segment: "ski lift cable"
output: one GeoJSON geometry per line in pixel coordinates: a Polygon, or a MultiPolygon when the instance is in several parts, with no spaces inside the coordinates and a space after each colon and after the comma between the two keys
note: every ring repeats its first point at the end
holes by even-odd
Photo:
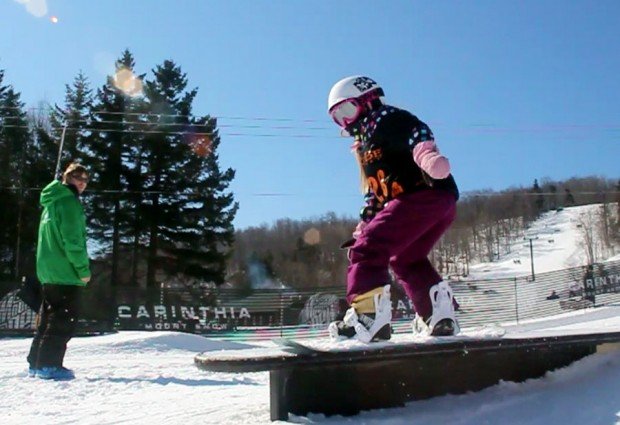
{"type": "MultiPolygon", "coordinates": [[[[279,134],[269,133],[258,134],[239,132],[209,133],[209,132],[181,131],[145,130],[126,128],[114,128],[76,127],[67,127],[67,130],[89,132],[105,132],[128,133],[162,134],[173,135],[190,135],[190,134],[209,137],[226,135],[227,136],[269,137],[308,138],[328,139],[342,138],[337,134],[289,134],[285,132],[279,134]]],[[[308,130],[313,131],[324,129],[312,128],[278,127],[246,126],[231,126],[224,128],[235,129],[239,128],[249,130],[255,129],[256,130],[291,130],[295,129],[304,131],[308,130]]],[[[49,128],[58,132],[62,131],[62,127],[54,126],[0,124],[0,128],[11,128],[34,129],[41,128],[45,130],[49,128]]],[[[564,140],[569,139],[582,139],[582,136],[578,134],[567,135],[558,133],[555,137],[560,137],[564,140]]],[[[475,129],[472,133],[476,133],[475,129]]],[[[158,126],[163,128],[163,125],[158,126]]],[[[460,132],[462,134],[467,132],[460,132]]]]}

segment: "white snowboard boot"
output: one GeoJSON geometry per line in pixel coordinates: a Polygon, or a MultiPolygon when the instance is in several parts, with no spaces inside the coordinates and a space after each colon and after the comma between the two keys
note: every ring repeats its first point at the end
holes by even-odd
{"type": "Polygon", "coordinates": [[[432,305],[432,314],[430,318],[425,319],[417,314],[412,324],[413,333],[417,335],[434,336],[449,336],[457,334],[460,330],[455,315],[453,300],[453,293],[451,288],[447,282],[442,281],[430,288],[429,293],[432,305]]]}
{"type": "Polygon", "coordinates": [[[390,324],[392,316],[392,308],[390,294],[390,284],[376,289],[357,296],[353,301],[350,307],[346,312],[343,320],[330,323],[328,330],[332,340],[340,340],[343,338],[355,338],[366,343],[378,340],[389,340],[391,337],[391,328],[390,324]]]}

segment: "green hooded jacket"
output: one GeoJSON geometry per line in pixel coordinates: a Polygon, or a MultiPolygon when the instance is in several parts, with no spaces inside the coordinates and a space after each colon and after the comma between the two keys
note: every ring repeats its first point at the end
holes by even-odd
{"type": "Polygon", "coordinates": [[[43,208],[39,227],[37,251],[37,276],[42,284],[55,284],[85,286],[86,284],[80,278],[90,277],[89,261],[86,244],[86,228],[84,211],[80,201],[71,189],[56,180],[45,187],[42,191],[40,198],[40,203],[43,208]]]}

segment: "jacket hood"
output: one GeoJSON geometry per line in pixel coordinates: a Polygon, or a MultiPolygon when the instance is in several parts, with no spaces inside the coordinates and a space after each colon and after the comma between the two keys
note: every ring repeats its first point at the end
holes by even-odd
{"type": "Polygon", "coordinates": [[[60,181],[56,180],[46,186],[42,191],[40,197],[40,204],[45,207],[56,201],[61,198],[75,196],[69,187],[65,186],[60,181]]]}

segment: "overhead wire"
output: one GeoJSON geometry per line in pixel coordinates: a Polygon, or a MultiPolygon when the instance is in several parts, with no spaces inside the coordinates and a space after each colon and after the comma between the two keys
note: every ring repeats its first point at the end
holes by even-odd
{"type": "MultiPolygon", "coordinates": [[[[250,116],[237,116],[215,115],[208,114],[204,115],[194,114],[175,114],[148,112],[116,111],[109,111],[101,110],[89,112],[89,114],[108,115],[140,116],[147,117],[159,117],[186,118],[190,119],[201,118],[209,118],[235,120],[262,121],[298,122],[313,123],[321,122],[326,123],[331,121],[327,119],[302,119],[286,117],[272,117],[250,116]]],[[[26,109],[29,111],[62,112],[68,114],[72,111],[58,111],[57,109],[51,108],[32,107],[26,109]]],[[[0,110],[6,109],[13,110],[22,110],[25,108],[0,106],[0,110]]]]}
{"type": "MultiPolygon", "coordinates": [[[[162,117],[195,119],[206,118],[229,120],[289,122],[300,123],[331,123],[330,119],[315,119],[280,117],[240,116],[181,114],[175,114],[148,112],[116,111],[102,111],[93,111],[88,114],[135,116],[164,118],[162,117]]],[[[611,130],[620,130],[620,124],[616,123],[590,124],[528,124],[528,126],[519,125],[514,127],[500,126],[495,124],[485,123],[479,123],[456,127],[458,128],[485,129],[503,131],[547,131],[570,130],[590,130],[594,129],[611,130]]],[[[53,108],[29,107],[28,111],[58,111],[53,108]]],[[[23,110],[24,108],[3,106],[0,110],[7,109],[16,109],[23,110]]],[[[316,129],[321,130],[330,129],[333,127],[317,127],[316,129]]],[[[434,125],[447,126],[447,123],[436,123],[434,125]]],[[[183,125],[178,123],[167,123],[171,125],[183,125]]],[[[304,129],[315,129],[312,127],[304,127],[304,129]]],[[[298,126],[290,126],[291,130],[298,126]]],[[[9,119],[18,117],[3,117],[9,119]]],[[[110,122],[116,123],[119,121],[111,121],[110,122]]],[[[76,120],[79,122],[87,120],[76,120]]],[[[222,126],[219,122],[217,126],[222,126]]],[[[105,120],[100,122],[109,122],[105,120]]],[[[67,114],[70,112],[63,112],[67,114]]]]}
{"type": "MultiPolygon", "coordinates": [[[[214,136],[217,133],[195,131],[201,127],[207,127],[213,124],[173,123],[151,123],[132,121],[119,122],[115,121],[98,121],[92,122],[82,121],[88,125],[81,127],[67,126],[67,130],[75,131],[96,132],[139,133],[180,135],[189,134],[208,136],[214,136]],[[140,130],[145,126],[162,128],[171,127],[179,127],[186,128],[186,131],[140,130]],[[122,125],[124,128],[99,128],[92,126],[97,124],[122,125]],[[128,128],[133,126],[138,128],[128,128]]],[[[341,138],[338,134],[329,134],[317,133],[318,131],[329,132],[333,129],[328,127],[267,126],[257,125],[242,125],[216,124],[216,130],[218,135],[235,136],[270,137],[317,138],[323,139],[328,138],[341,138]],[[230,131],[226,132],[218,132],[219,129],[271,130],[284,131],[280,133],[259,133],[230,131]],[[308,131],[314,134],[286,133],[290,130],[308,131]]],[[[584,135],[573,132],[567,133],[568,129],[561,129],[555,130],[550,128],[542,132],[533,128],[528,129],[522,128],[516,130],[504,128],[461,127],[460,134],[511,133],[518,132],[525,133],[532,132],[538,134],[554,135],[563,139],[582,139],[584,135]]],[[[20,125],[0,123],[0,128],[19,128],[23,129],[50,128],[55,131],[61,132],[65,126],[49,124],[45,125],[20,125]]],[[[609,128],[605,130],[617,131],[615,129],[609,128]]],[[[583,128],[583,131],[592,129],[583,128]]]]}
{"type": "MultiPolygon", "coordinates": [[[[77,127],[67,127],[66,130],[91,132],[128,133],[153,134],[176,135],[188,135],[212,137],[217,136],[262,137],[274,138],[276,137],[299,138],[318,138],[323,139],[333,137],[339,137],[338,135],[332,136],[326,136],[302,134],[280,134],[231,132],[206,132],[184,131],[147,130],[136,130],[124,128],[123,129],[105,128],[93,128],[87,127],[81,128],[77,127]]],[[[31,130],[34,128],[30,126],[7,125],[0,123],[0,128],[18,128],[31,130]]],[[[56,130],[61,131],[64,127],[57,127],[56,130]]]]}
{"type": "MultiPolygon", "coordinates": [[[[215,126],[213,123],[206,123],[202,124],[198,123],[173,123],[157,122],[135,121],[122,121],[103,120],[99,121],[83,120],[71,120],[70,122],[73,126],[81,123],[90,125],[86,127],[72,127],[70,128],[89,129],[101,131],[106,131],[101,129],[92,127],[93,125],[104,124],[109,124],[129,126],[147,126],[170,127],[192,128],[207,127],[215,126]]],[[[274,126],[252,125],[217,124],[216,128],[233,128],[256,129],[294,130],[300,129],[298,126],[274,126]]],[[[334,130],[330,127],[303,127],[302,130],[334,130]]],[[[1,125],[11,126],[16,124],[0,124],[1,125]]],[[[62,126],[54,126],[57,128],[62,128],[62,126]]]]}
{"type": "MultiPolygon", "coordinates": [[[[142,191],[130,190],[102,190],[89,188],[88,194],[109,194],[142,195],[190,196],[201,197],[205,196],[204,193],[195,191],[186,192],[146,190],[142,191]]],[[[566,194],[563,192],[536,192],[532,191],[514,192],[491,192],[465,191],[460,193],[462,197],[474,197],[489,198],[505,196],[524,196],[528,197],[533,196],[555,196],[560,197],[566,194]]],[[[240,194],[258,197],[282,197],[313,196],[312,194],[302,193],[256,192],[258,193],[240,194]]],[[[606,190],[604,191],[573,191],[569,192],[574,196],[595,195],[604,197],[608,195],[620,195],[620,190],[606,190]]],[[[0,187],[0,190],[11,191],[15,192],[19,191],[26,192],[38,192],[43,188],[29,187],[22,188],[11,186],[0,187]]],[[[340,197],[360,197],[360,193],[349,193],[337,195],[340,197]]],[[[317,193],[316,196],[324,196],[324,194],[317,193]]],[[[239,192],[229,188],[233,192],[239,194],[239,192]]],[[[610,202],[617,202],[614,199],[610,202]]]]}
{"type": "MultiPolygon", "coordinates": [[[[230,131],[221,133],[218,129],[275,130],[332,131],[332,127],[300,127],[296,125],[274,125],[268,126],[261,124],[228,124],[219,122],[216,124],[209,120],[205,123],[187,122],[160,122],[132,120],[122,121],[107,119],[99,119],[88,117],[83,117],[79,119],[69,119],[65,121],[70,125],[66,127],[47,123],[52,130],[59,131],[64,129],[72,131],[160,134],[175,135],[190,135],[211,137],[216,135],[237,136],[267,137],[312,138],[323,138],[331,136],[317,136],[309,134],[298,134],[250,133],[230,131]],[[197,131],[206,127],[216,127],[217,133],[211,132],[197,131]],[[102,124],[117,125],[124,128],[98,128],[102,124]],[[161,129],[173,129],[178,128],[184,131],[173,131],[161,129]],[[145,127],[155,127],[158,129],[141,129],[145,127]]],[[[146,118],[150,117],[165,118],[181,118],[193,120],[202,118],[194,115],[168,114],[156,113],[95,111],[94,114],[132,116],[146,118]]],[[[321,121],[308,119],[298,120],[287,118],[244,117],[226,117],[232,120],[290,122],[316,123],[321,121]]],[[[1,116],[0,128],[14,128],[29,129],[36,128],[36,125],[22,125],[12,124],[10,120],[20,120],[24,117],[1,116]]],[[[34,110],[46,110],[43,108],[30,108],[34,110]]],[[[223,117],[206,117],[218,119],[223,117]]],[[[333,138],[339,135],[332,135],[333,138]]]]}

